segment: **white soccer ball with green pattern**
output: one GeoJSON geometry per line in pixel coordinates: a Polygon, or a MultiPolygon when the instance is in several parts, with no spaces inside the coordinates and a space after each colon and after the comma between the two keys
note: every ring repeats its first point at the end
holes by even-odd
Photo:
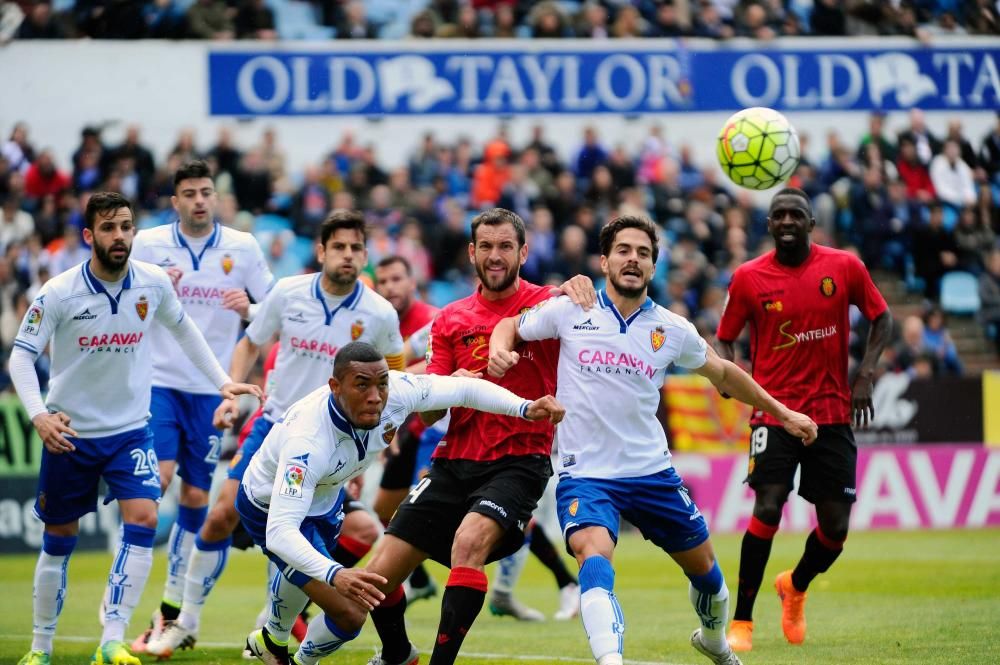
{"type": "Polygon", "coordinates": [[[800,148],[798,136],[794,128],[783,115],[772,109],[763,107],[754,107],[740,111],[729,118],[720,132],[717,141],[717,157],[724,172],[731,181],[740,186],[756,190],[769,189],[785,181],[794,173],[800,158],[800,148]]]}

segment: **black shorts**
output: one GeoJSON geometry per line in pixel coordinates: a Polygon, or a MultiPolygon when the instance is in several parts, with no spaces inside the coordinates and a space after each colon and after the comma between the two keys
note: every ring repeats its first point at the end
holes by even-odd
{"type": "MultiPolygon", "coordinates": [[[[399,453],[391,454],[386,459],[380,484],[380,488],[387,490],[411,489],[414,476],[419,445],[419,437],[413,435],[410,429],[410,419],[407,419],[397,431],[399,453]]],[[[410,418],[418,418],[418,414],[412,414],[410,418]]]]}
{"type": "Polygon", "coordinates": [[[823,501],[856,502],[856,488],[857,449],[851,426],[845,425],[819,425],[817,441],[807,446],[780,427],[760,425],[752,428],[747,483],[753,488],[765,485],[785,485],[789,491],[793,490],[796,467],[802,465],[798,493],[802,498],[814,504],[823,501]]]}
{"type": "Polygon", "coordinates": [[[427,475],[410,493],[397,510],[386,531],[427,553],[431,559],[450,567],[452,545],[456,531],[467,513],[476,512],[494,520],[507,532],[487,561],[494,561],[515,553],[524,542],[524,530],[552,474],[550,458],[546,455],[523,455],[505,457],[491,462],[439,459],[434,460],[427,475]]]}

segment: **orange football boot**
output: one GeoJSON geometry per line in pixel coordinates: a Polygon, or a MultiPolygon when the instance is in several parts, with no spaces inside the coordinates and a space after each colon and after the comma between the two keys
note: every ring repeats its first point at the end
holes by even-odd
{"type": "Polygon", "coordinates": [[[802,644],[805,638],[806,630],[806,620],[804,614],[804,609],[807,593],[799,591],[792,585],[792,570],[787,570],[778,574],[775,580],[775,588],[782,604],[782,628],[787,641],[792,644],[802,644]]]}

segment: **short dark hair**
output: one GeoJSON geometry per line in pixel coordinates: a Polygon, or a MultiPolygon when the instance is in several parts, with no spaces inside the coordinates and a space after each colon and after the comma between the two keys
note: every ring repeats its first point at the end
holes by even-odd
{"type": "Polygon", "coordinates": [[[515,212],[502,208],[492,208],[484,211],[475,216],[471,225],[472,239],[475,243],[478,228],[483,225],[492,226],[499,226],[505,224],[512,224],[518,239],[518,243],[519,247],[524,245],[526,241],[526,227],[522,218],[515,212]]]}
{"type": "Polygon", "coordinates": [[[610,254],[617,233],[625,229],[632,228],[638,229],[648,234],[652,247],[652,258],[654,262],[657,260],[659,251],[656,227],[649,219],[643,217],[631,215],[624,215],[613,219],[600,230],[599,241],[602,255],[606,257],[610,254]]]}
{"type": "Polygon", "coordinates": [[[397,263],[402,264],[408,277],[413,275],[412,265],[406,258],[400,255],[389,255],[380,260],[377,264],[375,268],[384,268],[397,263]]]}
{"type": "Polygon", "coordinates": [[[337,230],[343,229],[356,230],[361,234],[363,242],[367,242],[367,237],[365,221],[361,213],[357,211],[339,209],[330,213],[320,226],[318,238],[321,244],[325,246],[330,237],[334,235],[337,230]]]}
{"type": "Polygon", "coordinates": [[[129,200],[119,193],[115,192],[95,192],[90,197],[86,206],[84,218],[86,228],[93,231],[95,225],[95,221],[98,216],[105,217],[109,215],[113,215],[116,211],[122,208],[127,208],[131,214],[133,219],[135,218],[133,207],[129,200]]]}
{"type": "Polygon", "coordinates": [[[360,341],[353,341],[340,348],[335,355],[333,371],[333,376],[339,380],[343,378],[352,362],[366,363],[377,362],[384,359],[383,354],[378,351],[372,344],[360,341]]]}
{"type": "Polygon", "coordinates": [[[207,178],[211,179],[213,176],[210,168],[206,162],[202,160],[193,160],[185,163],[175,172],[173,180],[175,189],[184,180],[188,179],[207,178]]]}
{"type": "Polygon", "coordinates": [[[810,196],[802,189],[794,187],[785,187],[773,195],[771,206],[773,206],[775,201],[780,197],[789,196],[796,196],[805,200],[807,205],[809,208],[810,215],[812,215],[812,204],[810,196]]]}

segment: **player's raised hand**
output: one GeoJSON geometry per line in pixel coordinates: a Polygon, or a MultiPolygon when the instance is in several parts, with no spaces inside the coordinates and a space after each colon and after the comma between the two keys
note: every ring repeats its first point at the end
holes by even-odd
{"type": "Polygon", "coordinates": [[[340,594],[356,602],[368,610],[372,610],[379,605],[385,596],[375,585],[387,585],[387,580],[380,575],[362,569],[342,568],[336,572],[333,581],[333,585],[340,594]]]}
{"type": "Polygon", "coordinates": [[[228,429],[239,415],[239,407],[235,399],[227,398],[222,401],[213,414],[213,426],[217,429],[221,430],[228,429]]]}
{"type": "Polygon", "coordinates": [[[557,288],[552,289],[552,295],[556,296],[561,295],[567,295],[573,303],[578,305],[587,310],[591,309],[596,303],[597,294],[591,279],[584,275],[577,275],[567,280],[557,288]]]}
{"type": "Polygon", "coordinates": [[[251,395],[255,397],[259,400],[263,401],[263,392],[259,385],[244,383],[229,382],[220,387],[220,393],[226,399],[233,399],[240,395],[251,395]]]}
{"type": "Polygon", "coordinates": [[[247,319],[250,303],[249,297],[246,290],[233,288],[225,291],[223,295],[222,305],[226,309],[232,310],[239,314],[242,319],[247,319]]]}
{"type": "Polygon", "coordinates": [[[566,412],[564,407],[551,395],[547,395],[533,401],[528,407],[525,416],[527,420],[537,421],[546,419],[553,424],[557,424],[563,420],[566,412]]]}
{"type": "Polygon", "coordinates": [[[520,357],[518,352],[499,349],[490,353],[487,370],[490,376],[497,378],[501,378],[513,367],[518,363],[520,357]]]}
{"type": "Polygon", "coordinates": [[[788,415],[782,420],[782,425],[788,433],[802,440],[805,445],[810,445],[816,440],[818,432],[818,426],[809,416],[795,411],[790,411],[788,415]]]}
{"type": "Polygon", "coordinates": [[[56,413],[43,413],[34,417],[32,421],[46,449],[52,454],[59,454],[75,451],[75,446],[63,436],[66,435],[73,437],[78,435],[70,426],[70,417],[61,411],[56,413]]]}

